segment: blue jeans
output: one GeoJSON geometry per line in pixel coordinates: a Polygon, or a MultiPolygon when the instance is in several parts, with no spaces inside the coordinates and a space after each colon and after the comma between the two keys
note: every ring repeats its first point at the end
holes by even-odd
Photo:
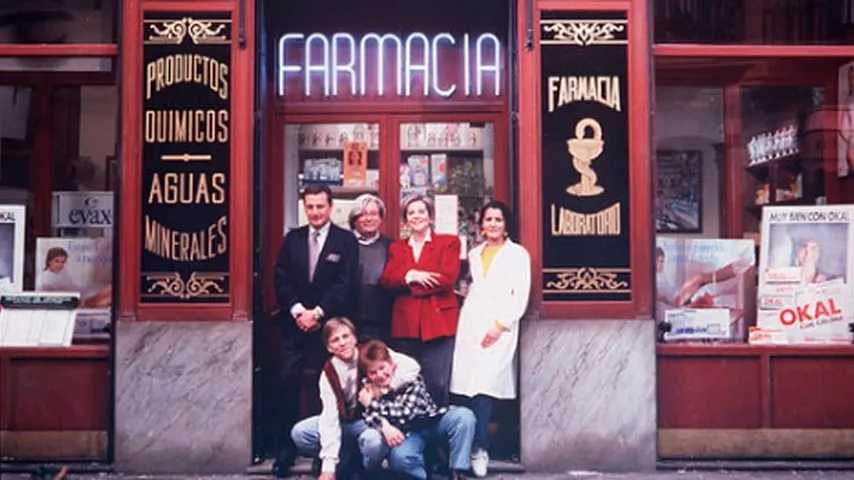
{"type": "Polygon", "coordinates": [[[475,417],[470,409],[463,407],[451,407],[447,413],[431,426],[408,432],[403,443],[390,450],[388,456],[390,470],[405,474],[412,478],[423,480],[427,479],[427,474],[424,457],[424,451],[428,444],[439,442],[447,442],[449,449],[449,467],[454,470],[467,471],[470,467],[471,446],[474,434],[475,422],[475,417]]]}
{"type": "MultiPolygon", "coordinates": [[[[388,451],[380,433],[369,428],[363,420],[341,421],[341,446],[338,454],[339,460],[339,468],[346,468],[352,461],[357,452],[361,453],[363,465],[366,469],[378,468],[388,451]]],[[[319,416],[313,416],[298,422],[291,431],[291,436],[299,453],[304,456],[315,457],[319,454],[320,450],[319,416]]]]}
{"type": "Polygon", "coordinates": [[[496,399],[490,396],[479,394],[472,397],[461,395],[454,397],[460,404],[469,408],[474,412],[476,419],[476,425],[473,443],[473,450],[480,448],[488,451],[489,445],[489,433],[488,429],[492,416],[493,409],[496,399]]]}

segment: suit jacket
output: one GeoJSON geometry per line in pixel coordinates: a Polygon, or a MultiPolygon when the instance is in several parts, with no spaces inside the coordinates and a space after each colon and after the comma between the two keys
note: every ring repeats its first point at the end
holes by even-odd
{"type": "Polygon", "coordinates": [[[391,244],[387,263],[380,281],[381,285],[393,291],[395,295],[392,311],[392,321],[391,336],[395,338],[416,338],[427,341],[440,337],[455,336],[459,312],[459,304],[453,289],[460,270],[460,242],[457,236],[433,233],[430,241],[425,244],[417,263],[407,240],[399,240],[391,244]],[[440,274],[439,285],[432,288],[405,284],[405,274],[412,269],[435,272],[440,274]]]}
{"type": "Polygon", "coordinates": [[[287,325],[294,324],[290,311],[294,304],[301,303],[308,310],[320,305],[326,318],[337,316],[351,316],[353,307],[353,291],[356,284],[356,275],[358,263],[358,254],[357,241],[352,233],[332,224],[318,260],[313,281],[309,282],[308,233],[310,227],[304,226],[290,231],[286,236],[280,249],[275,268],[274,280],[278,304],[283,311],[283,317],[287,325]]]}

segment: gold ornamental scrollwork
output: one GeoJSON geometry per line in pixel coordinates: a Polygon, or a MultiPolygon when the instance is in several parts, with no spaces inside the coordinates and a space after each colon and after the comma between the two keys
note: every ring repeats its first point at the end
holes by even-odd
{"type": "Polygon", "coordinates": [[[541,20],[543,31],[541,44],[562,44],[583,46],[594,45],[605,45],[628,44],[627,39],[619,38],[616,34],[625,32],[627,20],[541,20]]]}
{"type": "Polygon", "coordinates": [[[144,20],[151,32],[145,39],[145,44],[165,44],[180,45],[188,35],[192,42],[197,45],[208,44],[227,44],[231,42],[223,33],[230,21],[229,19],[195,19],[191,17],[185,17],[180,19],[160,20],[144,20]]]}
{"type": "Polygon", "coordinates": [[[147,288],[147,293],[156,296],[176,297],[183,300],[202,297],[218,297],[226,294],[224,288],[225,274],[193,272],[186,281],[176,272],[169,272],[165,273],[154,273],[146,275],[146,280],[153,283],[147,288]]]}
{"type": "Polygon", "coordinates": [[[627,274],[630,269],[603,269],[588,267],[560,269],[544,269],[548,272],[554,273],[556,280],[546,281],[546,291],[563,292],[624,292],[629,290],[629,282],[620,279],[621,274],[627,274]]]}

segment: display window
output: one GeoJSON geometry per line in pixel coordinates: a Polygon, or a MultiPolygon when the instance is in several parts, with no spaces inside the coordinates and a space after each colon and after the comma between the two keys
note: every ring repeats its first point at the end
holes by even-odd
{"type": "Polygon", "coordinates": [[[851,225],[854,186],[848,152],[848,116],[853,54],[849,2],[655,2],[655,125],[654,132],[656,315],[659,343],[656,350],[658,455],[663,460],[850,458],[850,446],[834,440],[834,435],[854,425],[848,408],[835,400],[837,394],[848,395],[852,362],[852,247],[851,225]],[[817,435],[807,441],[806,431],[817,435]]]}
{"type": "Polygon", "coordinates": [[[13,2],[0,7],[0,221],[0,391],[0,436],[3,440],[2,461],[58,461],[75,460],[108,461],[110,448],[111,382],[110,369],[112,344],[116,193],[114,187],[119,121],[119,95],[114,73],[116,62],[116,2],[13,2]],[[42,51],[31,49],[33,43],[40,43],[42,51]]]}
{"type": "Polygon", "coordinates": [[[835,205],[846,203],[839,193],[850,177],[848,100],[854,75],[850,58],[838,59],[680,59],[664,58],[657,62],[656,179],[656,219],[657,320],[671,330],[661,333],[665,341],[780,343],[851,343],[848,325],[852,320],[847,294],[833,300],[835,309],[790,320],[788,311],[803,303],[815,304],[837,290],[829,284],[843,283],[848,290],[848,259],[847,209],[835,205]]]}

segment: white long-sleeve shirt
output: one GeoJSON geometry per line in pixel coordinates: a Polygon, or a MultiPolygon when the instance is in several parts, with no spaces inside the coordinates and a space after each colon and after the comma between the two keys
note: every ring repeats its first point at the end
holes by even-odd
{"type": "MultiPolygon", "coordinates": [[[[322,372],[319,381],[319,389],[322,405],[322,409],[318,423],[321,449],[319,455],[322,462],[322,472],[333,473],[338,463],[341,443],[341,426],[337,400],[335,393],[326,374],[322,372]]],[[[331,362],[342,384],[341,389],[347,406],[354,406],[357,401],[358,388],[357,381],[357,357],[351,362],[343,361],[333,356],[331,362]]],[[[391,382],[391,388],[395,389],[407,383],[414,381],[420,372],[420,365],[413,359],[405,355],[390,350],[391,359],[397,366],[391,382]]]]}

